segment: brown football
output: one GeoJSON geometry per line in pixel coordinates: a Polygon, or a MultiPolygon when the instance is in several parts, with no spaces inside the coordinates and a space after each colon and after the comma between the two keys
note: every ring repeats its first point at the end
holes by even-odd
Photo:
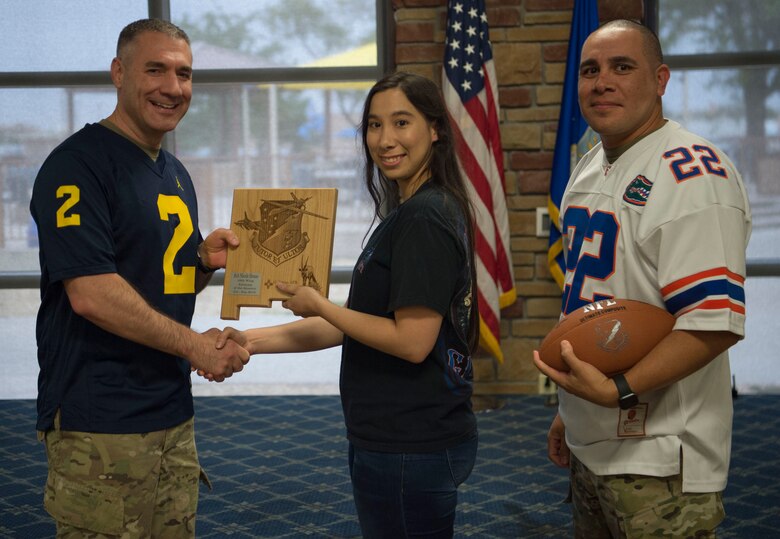
{"type": "Polygon", "coordinates": [[[567,340],[572,346],[575,354],[580,360],[590,363],[609,376],[626,371],[639,361],[663,339],[673,329],[675,317],[662,308],[641,301],[623,299],[599,300],[584,306],[563,317],[542,342],[538,351],[542,361],[558,370],[565,371],[569,370],[561,358],[560,349],[560,341],[567,340]]]}

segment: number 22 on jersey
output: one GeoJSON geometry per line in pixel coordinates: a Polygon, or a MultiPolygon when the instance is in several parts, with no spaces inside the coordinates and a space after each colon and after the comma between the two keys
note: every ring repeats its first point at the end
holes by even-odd
{"type": "Polygon", "coordinates": [[[563,230],[567,233],[568,249],[566,257],[567,278],[562,297],[562,313],[567,314],[580,307],[596,301],[613,298],[613,296],[598,294],[592,284],[605,281],[615,272],[615,259],[617,251],[617,242],[620,226],[614,214],[599,210],[592,214],[587,207],[569,206],[566,210],[563,221],[563,230]],[[590,295],[585,297],[584,285],[589,285],[590,295]]]}
{"type": "MultiPolygon", "coordinates": [[[[606,281],[615,272],[618,233],[620,229],[620,224],[613,213],[599,210],[592,213],[587,207],[571,206],[566,209],[563,225],[569,244],[566,260],[567,272],[567,281],[564,288],[562,302],[562,313],[567,314],[578,308],[595,301],[612,298],[612,296],[597,293],[598,283],[606,281]]],[[[711,176],[728,179],[727,171],[721,166],[721,159],[713,149],[704,145],[694,145],[690,148],[682,146],[665,152],[662,157],[669,162],[670,169],[677,183],[700,177],[711,176]]]]}
{"type": "MultiPolygon", "coordinates": [[[[178,253],[184,246],[194,231],[192,220],[187,206],[178,196],[168,195],[158,195],[157,203],[160,219],[167,222],[170,215],[178,215],[179,221],[175,228],[173,235],[163,256],[164,294],[178,294],[195,293],[195,266],[183,266],[181,272],[177,274],[174,269],[174,261],[178,253]]],[[[72,210],[80,200],[80,191],[77,185],[62,185],[57,189],[56,197],[65,199],[58,209],[56,215],[56,222],[57,228],[81,225],[81,218],[80,214],[72,210]]]]}

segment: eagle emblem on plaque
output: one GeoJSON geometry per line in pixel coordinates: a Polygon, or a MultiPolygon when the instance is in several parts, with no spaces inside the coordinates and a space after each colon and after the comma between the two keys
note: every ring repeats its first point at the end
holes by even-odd
{"type": "Polygon", "coordinates": [[[245,211],[244,219],[234,222],[238,226],[251,231],[251,242],[253,251],[259,256],[277,266],[300,255],[305,249],[310,240],[309,236],[302,228],[302,219],[305,214],[320,218],[326,219],[326,217],[306,211],[306,202],[312,197],[300,198],[291,192],[291,200],[263,200],[259,207],[260,220],[251,220],[245,211]]]}

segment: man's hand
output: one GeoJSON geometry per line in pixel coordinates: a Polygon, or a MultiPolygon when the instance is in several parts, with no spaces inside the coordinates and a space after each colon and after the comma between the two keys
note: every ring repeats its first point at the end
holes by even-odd
{"type": "Polygon", "coordinates": [[[556,414],[547,435],[547,443],[548,457],[557,467],[568,468],[570,461],[570,451],[565,440],[565,427],[560,415],[556,414]]]}
{"type": "Polygon", "coordinates": [[[564,340],[561,344],[561,357],[570,370],[566,372],[560,371],[549,366],[540,359],[538,351],[534,351],[534,362],[538,369],[552,380],[561,388],[574,395],[599,405],[612,408],[617,407],[618,401],[617,389],[613,381],[593,366],[577,358],[570,343],[564,340]]]}
{"type": "Polygon", "coordinates": [[[224,268],[226,264],[228,248],[236,248],[239,244],[239,238],[231,229],[219,228],[209,234],[203,241],[198,248],[199,255],[203,264],[210,268],[224,268]]]}
{"type": "Polygon", "coordinates": [[[198,342],[196,348],[195,357],[189,359],[193,368],[200,375],[211,381],[221,382],[235,373],[241,371],[250,358],[249,352],[237,343],[231,340],[224,343],[221,348],[217,348],[217,339],[221,333],[218,329],[212,328],[198,336],[198,342]]]}

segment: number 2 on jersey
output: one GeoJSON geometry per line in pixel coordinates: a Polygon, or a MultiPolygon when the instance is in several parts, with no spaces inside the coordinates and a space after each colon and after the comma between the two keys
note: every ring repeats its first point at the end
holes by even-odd
{"type": "Polygon", "coordinates": [[[79,226],[81,223],[80,218],[80,214],[74,212],[68,213],[80,200],[80,191],[77,185],[61,185],[56,192],[56,198],[65,198],[65,200],[58,209],[56,215],[56,222],[57,228],[61,228],[69,226],[79,226]]]}
{"type": "Polygon", "coordinates": [[[562,313],[567,314],[578,308],[595,301],[612,298],[612,295],[602,295],[597,292],[597,284],[606,280],[614,273],[619,223],[611,212],[597,211],[592,215],[587,207],[569,206],[564,216],[563,228],[568,237],[569,247],[566,258],[567,272],[576,269],[570,281],[565,284],[562,300],[562,313]],[[590,295],[585,297],[585,285],[590,295]],[[597,245],[599,252],[593,252],[597,245]],[[586,251],[582,252],[585,245],[586,251]]]}
{"type": "Polygon", "coordinates": [[[174,268],[174,261],[177,254],[186,243],[194,231],[193,225],[189,211],[186,205],[178,196],[166,195],[159,195],[157,201],[160,217],[163,221],[168,221],[170,215],[178,215],[179,223],[174,230],[173,236],[163,256],[164,288],[164,294],[172,294],[195,293],[195,266],[182,266],[180,274],[176,274],[174,268]]]}
{"type": "MultiPolygon", "coordinates": [[[[157,203],[160,217],[163,221],[168,221],[170,215],[178,215],[179,223],[176,228],[163,257],[164,294],[172,294],[195,293],[195,266],[183,266],[180,274],[175,273],[174,266],[174,261],[177,255],[194,231],[192,220],[187,206],[178,196],[164,195],[159,195],[157,203]]],[[[61,185],[56,192],[57,198],[66,198],[56,211],[56,224],[58,228],[70,226],[80,226],[81,222],[79,213],[69,211],[80,201],[80,191],[77,185],[61,185]]]]}

